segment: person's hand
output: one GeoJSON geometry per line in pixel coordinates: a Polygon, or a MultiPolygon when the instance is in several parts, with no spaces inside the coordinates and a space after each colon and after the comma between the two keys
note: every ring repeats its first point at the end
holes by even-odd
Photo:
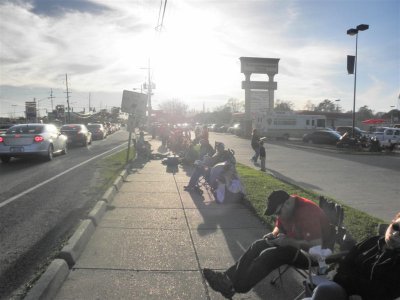
{"type": "Polygon", "coordinates": [[[270,232],[270,233],[264,235],[263,238],[263,239],[270,240],[274,239],[276,238],[274,234],[272,233],[274,232],[270,232]]]}

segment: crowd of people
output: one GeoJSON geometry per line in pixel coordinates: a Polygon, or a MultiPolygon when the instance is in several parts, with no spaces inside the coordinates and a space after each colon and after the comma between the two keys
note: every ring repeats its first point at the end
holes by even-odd
{"type": "MultiPolygon", "coordinates": [[[[323,238],[329,234],[330,226],[329,221],[323,210],[311,200],[295,195],[289,195],[285,190],[273,191],[268,197],[265,215],[277,217],[273,230],[254,242],[232,266],[222,272],[207,268],[202,269],[203,275],[210,287],[221,294],[226,298],[231,298],[237,293],[246,293],[274,270],[283,265],[288,265],[303,269],[308,269],[308,259],[304,253],[315,247],[322,246],[323,238]]],[[[395,299],[400,297],[400,211],[389,225],[384,236],[377,236],[369,237],[355,245],[344,257],[340,262],[334,276],[330,279],[322,280],[313,290],[308,300],[346,300],[353,295],[359,295],[363,300],[388,299],[395,299]]],[[[222,163],[222,169],[227,170],[227,165],[236,163],[228,161],[234,156],[225,147],[224,143],[216,143],[215,149],[211,146],[207,127],[197,127],[192,141],[190,131],[186,130],[169,128],[164,126],[159,128],[158,134],[164,147],[168,148],[176,154],[183,153],[185,158],[191,162],[197,162],[188,184],[183,188],[187,191],[193,191],[202,176],[208,180],[212,175],[212,167],[222,163]]],[[[252,133],[251,144],[254,154],[251,159],[255,164],[260,160],[260,170],[265,172],[266,151],[264,145],[264,139],[259,136],[255,128],[252,133]]]]}
{"type": "MultiPolygon", "coordinates": [[[[271,272],[283,265],[288,265],[303,269],[308,269],[308,259],[300,249],[307,251],[314,246],[322,245],[322,240],[329,230],[329,223],[327,217],[320,207],[310,200],[279,190],[271,193],[268,198],[265,215],[276,215],[276,223],[273,231],[256,240],[233,265],[223,272],[217,271],[207,268],[203,268],[203,275],[212,289],[220,293],[226,298],[232,298],[235,293],[246,293],[271,272]]],[[[332,280],[325,278],[317,285],[308,299],[313,300],[349,300],[350,296],[357,295],[363,300],[392,300],[400,297],[400,211],[389,225],[384,236],[378,236],[369,237],[352,247],[340,262],[332,280]]]]}

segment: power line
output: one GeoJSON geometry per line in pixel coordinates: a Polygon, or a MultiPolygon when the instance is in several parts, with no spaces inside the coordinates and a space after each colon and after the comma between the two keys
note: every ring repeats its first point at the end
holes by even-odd
{"type": "Polygon", "coordinates": [[[155,26],[156,31],[160,32],[163,28],[163,24],[166,8],[167,4],[167,0],[163,1],[164,0],[161,0],[160,5],[158,17],[157,23],[156,28],[155,26]],[[162,13],[161,20],[160,22],[161,9],[163,12],[162,13]],[[163,2],[164,4],[164,8],[163,6],[163,2]]]}

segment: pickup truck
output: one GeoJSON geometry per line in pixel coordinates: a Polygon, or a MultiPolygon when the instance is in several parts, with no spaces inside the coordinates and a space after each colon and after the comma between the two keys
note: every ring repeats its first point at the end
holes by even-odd
{"type": "Polygon", "coordinates": [[[384,148],[392,150],[398,145],[400,145],[400,128],[383,127],[378,131],[374,132],[373,135],[379,142],[381,147],[384,148]]]}

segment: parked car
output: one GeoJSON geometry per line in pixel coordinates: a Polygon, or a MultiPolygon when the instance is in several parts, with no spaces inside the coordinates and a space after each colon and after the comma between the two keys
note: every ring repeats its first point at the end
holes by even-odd
{"type": "Polygon", "coordinates": [[[216,129],[217,132],[226,133],[229,127],[226,125],[222,125],[216,129]]]}
{"type": "Polygon", "coordinates": [[[240,123],[235,123],[235,124],[227,129],[227,132],[230,133],[240,136],[241,134],[242,136],[243,130],[240,123]]]}
{"type": "Polygon", "coordinates": [[[40,124],[32,123],[30,124],[23,124],[15,125],[9,128],[6,133],[0,136],[0,160],[4,163],[8,163],[12,157],[16,158],[18,157],[39,156],[49,161],[53,159],[53,154],[58,153],[67,154],[67,137],[60,132],[53,124],[40,124]]]}
{"type": "Polygon", "coordinates": [[[316,131],[304,135],[302,140],[306,143],[325,144],[336,145],[336,143],[340,140],[341,136],[338,132],[329,130],[319,130],[321,131],[316,131]]]}
{"type": "Polygon", "coordinates": [[[60,129],[61,133],[67,136],[68,138],[68,143],[71,144],[79,144],[83,146],[87,146],[87,145],[92,143],[92,134],[84,124],[64,124],[60,129]]]}
{"type": "Polygon", "coordinates": [[[92,134],[92,139],[94,140],[98,139],[102,139],[106,138],[107,134],[107,131],[103,125],[104,124],[96,123],[90,123],[86,125],[88,129],[92,134]]]}
{"type": "Polygon", "coordinates": [[[10,127],[14,125],[15,124],[0,124],[0,135],[5,133],[10,127]]]}
{"type": "Polygon", "coordinates": [[[377,140],[378,140],[381,147],[386,148],[393,150],[396,146],[400,144],[400,128],[393,128],[387,127],[389,128],[381,128],[384,129],[373,133],[372,136],[377,140]]]}
{"type": "MultiPolygon", "coordinates": [[[[346,132],[352,136],[352,126],[340,126],[336,127],[336,129],[337,133],[338,132],[343,136],[346,132]]],[[[361,128],[355,127],[354,128],[354,137],[359,138],[360,138],[367,135],[367,132],[360,129],[361,128]]]]}

